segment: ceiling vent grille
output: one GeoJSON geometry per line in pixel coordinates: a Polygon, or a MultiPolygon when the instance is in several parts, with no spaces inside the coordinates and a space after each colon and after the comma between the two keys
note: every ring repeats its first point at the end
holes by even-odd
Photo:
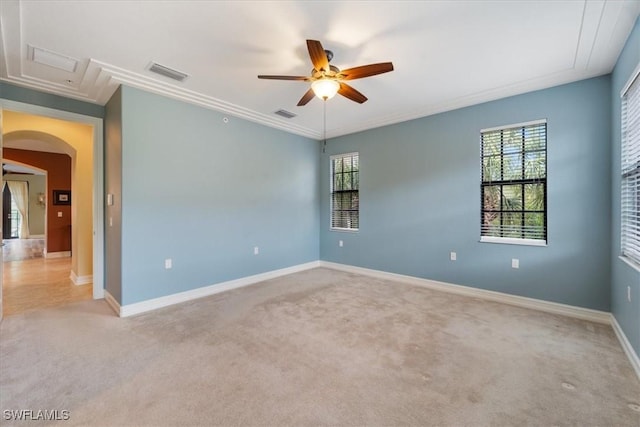
{"type": "Polygon", "coordinates": [[[78,64],[77,60],[51,51],[31,46],[29,46],[29,58],[34,62],[52,67],[72,73],[76,71],[78,64]]]}
{"type": "Polygon", "coordinates": [[[291,112],[281,109],[275,112],[275,114],[284,117],[288,119],[290,119],[297,116],[297,115],[291,112]]]}
{"type": "Polygon", "coordinates": [[[150,67],[149,66],[149,71],[153,72],[172,79],[182,82],[188,77],[188,74],[184,73],[156,63],[152,63],[150,67]]]}

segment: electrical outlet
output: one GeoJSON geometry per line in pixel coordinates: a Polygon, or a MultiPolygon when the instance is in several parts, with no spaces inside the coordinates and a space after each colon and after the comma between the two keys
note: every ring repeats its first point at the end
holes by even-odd
{"type": "Polygon", "coordinates": [[[339,247],[343,247],[344,245],[342,240],[339,240],[339,247]]]}
{"type": "Polygon", "coordinates": [[[259,253],[259,247],[255,246],[254,249],[254,255],[258,255],[259,253]]]}
{"type": "Polygon", "coordinates": [[[456,261],[457,259],[457,253],[455,252],[450,252],[450,260],[452,261],[456,261]]]}
{"type": "Polygon", "coordinates": [[[165,269],[171,269],[172,267],[172,259],[165,259],[165,269]]]}
{"type": "Polygon", "coordinates": [[[511,264],[512,268],[517,269],[519,268],[519,259],[514,259],[516,258],[512,259],[512,263],[511,264]]]}
{"type": "Polygon", "coordinates": [[[627,298],[630,303],[631,301],[631,288],[629,285],[627,288],[627,298]]]}

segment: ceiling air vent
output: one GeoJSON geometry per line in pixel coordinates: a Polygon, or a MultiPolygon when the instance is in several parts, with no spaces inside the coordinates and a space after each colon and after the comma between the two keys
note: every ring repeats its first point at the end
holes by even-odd
{"type": "Polygon", "coordinates": [[[279,110],[274,113],[288,119],[290,119],[297,116],[293,113],[282,109],[279,110]]]}
{"type": "Polygon", "coordinates": [[[161,75],[178,81],[183,82],[188,76],[187,74],[153,62],[149,68],[149,71],[156,73],[161,75]]]}
{"type": "Polygon", "coordinates": [[[78,64],[77,60],[51,51],[31,46],[29,46],[29,58],[34,62],[52,67],[72,73],[76,71],[78,64]]]}

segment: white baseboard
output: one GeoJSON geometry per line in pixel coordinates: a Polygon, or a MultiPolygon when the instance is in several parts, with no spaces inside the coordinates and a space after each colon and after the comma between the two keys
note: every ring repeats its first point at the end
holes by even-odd
{"type": "Polygon", "coordinates": [[[45,254],[45,258],[49,259],[56,258],[60,258],[71,257],[71,251],[48,252],[45,251],[44,256],[45,254]]]}
{"type": "Polygon", "coordinates": [[[366,275],[382,279],[399,281],[435,290],[483,299],[531,309],[590,321],[605,324],[610,324],[610,313],[602,311],[572,306],[564,304],[535,299],[476,288],[393,273],[325,261],[320,261],[320,266],[353,273],[366,275]]]}
{"type": "Polygon", "coordinates": [[[620,342],[623,349],[630,361],[639,379],[640,379],[640,359],[631,344],[628,340],[624,332],[617,321],[617,320],[613,314],[611,314],[611,324],[615,333],[617,337],[620,342]]]}
{"type": "Polygon", "coordinates": [[[33,235],[29,235],[28,239],[44,239],[45,237],[45,235],[44,234],[40,234],[36,235],[32,234],[33,235]]]}
{"type": "Polygon", "coordinates": [[[78,276],[74,271],[71,271],[70,276],[70,278],[75,285],[77,286],[89,284],[93,282],[93,276],[91,275],[78,276]]]}
{"type": "Polygon", "coordinates": [[[184,302],[230,290],[250,285],[267,280],[315,268],[320,266],[319,260],[307,263],[298,265],[229,281],[219,283],[191,290],[136,303],[124,305],[118,304],[105,290],[105,298],[109,304],[118,313],[120,317],[126,317],[184,302]]]}
{"type": "Polygon", "coordinates": [[[121,307],[120,305],[116,300],[108,291],[104,290],[104,298],[107,303],[114,311],[120,317],[121,307]]]}

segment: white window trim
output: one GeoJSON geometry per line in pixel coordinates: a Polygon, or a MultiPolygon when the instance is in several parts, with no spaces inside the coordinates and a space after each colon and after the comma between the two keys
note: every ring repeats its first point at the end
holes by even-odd
{"type": "MultiPolygon", "coordinates": [[[[635,80],[640,78],[640,63],[631,74],[630,78],[628,80],[620,92],[620,102],[622,107],[622,102],[625,96],[635,80]]],[[[635,260],[621,253],[618,258],[624,262],[632,268],[640,272],[640,264],[635,260]]],[[[620,186],[620,194],[622,197],[622,180],[620,186]]],[[[622,224],[621,222],[620,237],[622,240],[622,224]]],[[[622,139],[622,123],[620,123],[621,137],[622,139]]],[[[621,153],[622,151],[622,146],[623,142],[621,138],[621,153]]],[[[622,208],[620,214],[622,218],[622,208]]],[[[621,252],[622,247],[618,248],[621,252]]]]}
{"type": "Polygon", "coordinates": [[[640,74],[640,63],[636,68],[631,74],[631,76],[623,88],[620,93],[620,98],[622,99],[626,94],[629,89],[635,80],[640,74]]]}
{"type": "Polygon", "coordinates": [[[634,269],[638,272],[640,273],[640,264],[637,263],[632,259],[626,256],[620,255],[618,258],[625,263],[630,267],[634,269]]]}
{"type": "MultiPolygon", "coordinates": [[[[480,243],[506,244],[515,245],[545,247],[548,245],[548,227],[545,234],[547,234],[546,239],[530,239],[512,238],[489,236],[480,236],[480,243]]],[[[539,119],[530,121],[498,126],[482,129],[480,130],[480,134],[488,132],[512,128],[529,126],[533,125],[544,124],[548,125],[548,119],[546,118],[539,119]]],[[[547,218],[548,222],[548,184],[547,186],[547,202],[545,206],[547,218]]],[[[545,175],[546,180],[548,176],[548,156],[547,158],[547,169],[545,175]]],[[[545,142],[545,152],[548,153],[548,147],[545,142]]],[[[548,141],[548,133],[547,135],[547,143],[548,141]]],[[[482,151],[479,155],[482,156],[482,151]]]]}
{"type": "MultiPolygon", "coordinates": [[[[358,166],[360,169],[360,159],[359,152],[348,152],[339,154],[331,155],[329,159],[330,171],[329,177],[330,181],[329,192],[329,203],[330,207],[329,212],[329,231],[344,232],[351,233],[355,233],[359,232],[360,228],[352,228],[332,227],[333,199],[331,196],[333,192],[333,160],[337,158],[342,158],[352,156],[358,156],[358,166]]],[[[359,188],[358,191],[359,194],[359,188]]],[[[359,209],[358,212],[359,215],[359,209]]]]}
{"type": "Polygon", "coordinates": [[[497,126],[489,128],[481,129],[480,132],[481,133],[507,129],[520,127],[524,127],[533,125],[542,124],[547,124],[547,119],[545,118],[543,119],[539,119],[531,121],[524,122],[505,125],[497,126]]]}
{"type": "Polygon", "coordinates": [[[534,246],[539,246],[543,247],[548,245],[546,240],[531,239],[509,238],[503,237],[485,236],[481,236],[480,241],[482,243],[507,244],[515,245],[534,246]]]}
{"type": "Polygon", "coordinates": [[[359,232],[359,228],[349,228],[331,227],[330,225],[330,231],[341,232],[351,233],[355,233],[359,232]]]}

